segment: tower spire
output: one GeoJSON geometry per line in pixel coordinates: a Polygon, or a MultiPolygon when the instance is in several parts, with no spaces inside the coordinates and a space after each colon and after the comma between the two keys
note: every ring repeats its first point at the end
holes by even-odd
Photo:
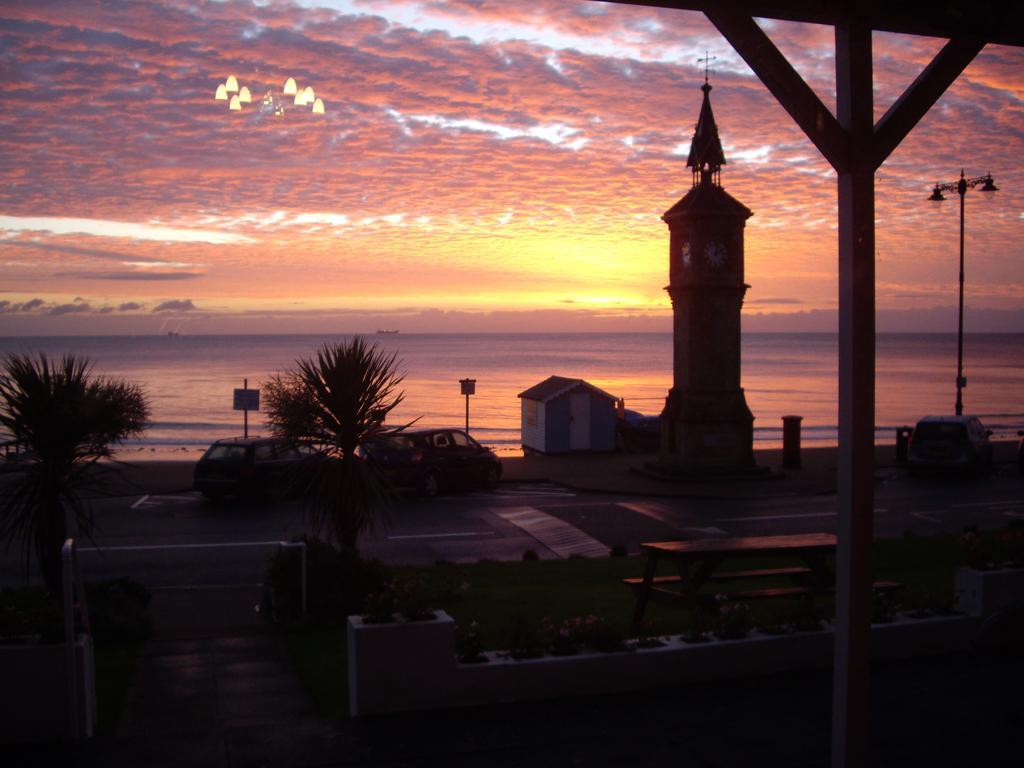
{"type": "Polygon", "coordinates": [[[708,56],[703,59],[705,63],[705,82],[701,87],[703,94],[703,100],[698,120],[692,140],[687,165],[693,172],[693,185],[696,186],[701,183],[712,183],[720,186],[720,168],[726,163],[710,101],[710,92],[712,88],[707,80],[707,68],[708,56]]]}

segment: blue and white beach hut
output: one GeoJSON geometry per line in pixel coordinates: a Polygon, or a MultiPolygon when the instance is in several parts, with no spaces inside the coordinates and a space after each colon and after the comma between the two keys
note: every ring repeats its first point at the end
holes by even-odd
{"type": "Polygon", "coordinates": [[[561,453],[580,451],[610,451],[615,449],[616,415],[616,397],[581,379],[552,376],[518,395],[522,402],[521,439],[524,452],[561,453]]]}

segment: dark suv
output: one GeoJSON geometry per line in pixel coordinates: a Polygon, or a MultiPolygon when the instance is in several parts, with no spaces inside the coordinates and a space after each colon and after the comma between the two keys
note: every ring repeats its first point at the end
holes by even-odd
{"type": "Polygon", "coordinates": [[[992,465],[992,448],[989,438],[992,433],[984,427],[978,418],[970,416],[927,416],[917,424],[909,440],[908,453],[908,465],[912,474],[927,470],[958,470],[975,473],[987,471],[992,465]]]}
{"type": "Polygon", "coordinates": [[[197,463],[194,470],[193,488],[212,500],[219,500],[227,495],[269,498],[278,498],[284,496],[290,485],[289,471],[313,455],[311,451],[280,439],[255,437],[222,439],[211,445],[197,463]]]}
{"type": "Polygon", "coordinates": [[[364,446],[365,456],[375,463],[396,487],[412,489],[425,496],[435,496],[439,491],[477,487],[494,488],[502,475],[502,467],[499,459],[491,450],[482,446],[463,431],[452,429],[433,429],[398,434],[377,440],[364,446]]]}

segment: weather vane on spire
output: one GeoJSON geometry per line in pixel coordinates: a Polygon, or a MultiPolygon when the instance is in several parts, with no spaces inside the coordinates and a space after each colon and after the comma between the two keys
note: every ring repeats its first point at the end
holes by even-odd
{"type": "Polygon", "coordinates": [[[711,61],[717,60],[717,56],[711,57],[706,49],[705,56],[697,59],[698,64],[703,64],[705,71],[705,84],[708,84],[708,80],[709,66],[711,61]]]}

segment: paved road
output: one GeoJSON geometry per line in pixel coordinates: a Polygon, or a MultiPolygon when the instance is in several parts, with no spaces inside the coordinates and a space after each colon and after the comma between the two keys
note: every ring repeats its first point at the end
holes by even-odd
{"type": "MultiPolygon", "coordinates": [[[[835,529],[837,501],[834,494],[753,499],[687,499],[581,493],[546,484],[503,484],[496,492],[457,494],[429,500],[412,498],[400,501],[391,512],[389,523],[362,542],[363,551],[392,563],[432,563],[439,560],[518,559],[529,549],[543,558],[604,555],[615,545],[636,553],[641,541],[670,539],[828,531],[835,529]]],[[[300,502],[271,504],[239,501],[213,504],[192,493],[171,495],[125,497],[96,503],[97,549],[84,542],[81,551],[83,575],[88,579],[129,575],[152,587],[167,589],[259,584],[268,554],[281,542],[306,531],[300,502]]],[[[882,537],[960,531],[967,525],[998,529],[1014,519],[1024,519],[1024,479],[1008,466],[980,482],[938,478],[914,481],[898,470],[880,470],[876,489],[875,534],[882,537]]],[[[22,584],[24,577],[16,550],[0,555],[0,585],[22,584]]]]}

